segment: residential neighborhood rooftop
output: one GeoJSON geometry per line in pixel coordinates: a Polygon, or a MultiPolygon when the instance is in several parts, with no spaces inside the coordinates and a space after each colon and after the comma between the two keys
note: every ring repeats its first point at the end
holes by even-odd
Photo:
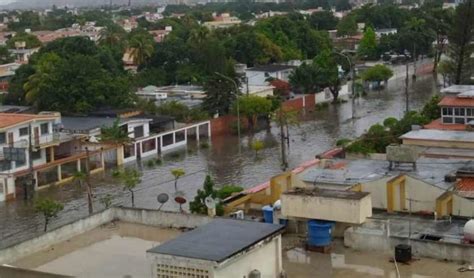
{"type": "Polygon", "coordinates": [[[458,94],[474,90],[474,85],[454,85],[447,87],[440,90],[441,93],[452,94],[458,94]]]}
{"type": "Polygon", "coordinates": [[[284,229],[284,225],[277,225],[250,221],[226,219],[216,219],[207,224],[185,233],[170,241],[164,243],[146,251],[150,253],[162,254],[210,261],[221,262],[267,238],[280,233],[284,229]]]}
{"type": "Polygon", "coordinates": [[[288,65],[283,65],[272,64],[268,65],[265,65],[257,66],[250,68],[246,69],[249,71],[253,71],[272,72],[276,72],[284,70],[296,68],[296,66],[288,65]]]}
{"type": "Polygon", "coordinates": [[[466,97],[460,97],[460,95],[456,96],[446,96],[437,104],[440,106],[446,106],[465,107],[474,107],[474,99],[466,97]]]}

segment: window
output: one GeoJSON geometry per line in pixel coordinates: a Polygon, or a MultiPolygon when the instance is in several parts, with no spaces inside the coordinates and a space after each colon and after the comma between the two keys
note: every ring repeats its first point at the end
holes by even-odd
{"type": "Polygon", "coordinates": [[[6,134],[5,132],[1,132],[0,135],[0,144],[5,144],[6,142],[6,134]]]}
{"type": "Polygon", "coordinates": [[[443,117],[442,120],[443,118],[443,123],[448,124],[454,123],[453,122],[453,118],[451,117],[443,117]]]}
{"type": "Polygon", "coordinates": [[[41,150],[37,150],[39,151],[32,152],[32,159],[35,160],[41,159],[41,150]]]}
{"type": "Polygon", "coordinates": [[[40,125],[41,134],[49,134],[49,125],[48,123],[44,123],[40,125]]]}
{"type": "Polygon", "coordinates": [[[465,123],[465,119],[463,118],[455,118],[455,123],[460,124],[464,124],[465,123]]]}
{"type": "Polygon", "coordinates": [[[473,111],[472,110],[474,109],[470,108],[466,108],[466,115],[469,116],[473,116],[474,114],[472,113],[473,111]]]}
{"type": "Polygon", "coordinates": [[[28,127],[23,127],[25,128],[20,128],[19,131],[19,136],[27,136],[29,134],[28,129],[28,127]]]}
{"type": "Polygon", "coordinates": [[[453,109],[451,108],[446,108],[446,107],[442,109],[442,114],[445,115],[452,115],[453,113],[453,109]]]}
{"type": "Polygon", "coordinates": [[[138,127],[134,127],[134,138],[139,138],[144,136],[144,127],[142,126],[136,126],[138,127]]]}
{"type": "Polygon", "coordinates": [[[454,108],[454,115],[457,116],[464,116],[465,113],[464,108],[454,108]]]}

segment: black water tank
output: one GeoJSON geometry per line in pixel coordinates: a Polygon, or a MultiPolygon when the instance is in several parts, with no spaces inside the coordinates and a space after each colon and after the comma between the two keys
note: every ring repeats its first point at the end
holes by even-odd
{"type": "Polygon", "coordinates": [[[404,244],[400,244],[396,246],[395,247],[395,260],[398,262],[406,263],[410,261],[412,258],[412,253],[411,246],[409,245],[404,244]]]}

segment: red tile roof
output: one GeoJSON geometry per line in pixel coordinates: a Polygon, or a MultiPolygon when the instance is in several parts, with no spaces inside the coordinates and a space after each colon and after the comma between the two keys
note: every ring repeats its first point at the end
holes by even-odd
{"type": "Polygon", "coordinates": [[[4,113],[0,113],[0,128],[4,128],[24,123],[29,122],[36,119],[53,119],[57,117],[58,116],[46,115],[24,114],[4,113]]]}
{"type": "Polygon", "coordinates": [[[456,182],[456,190],[458,194],[465,197],[472,198],[474,197],[474,178],[462,178],[456,182]]]}
{"type": "Polygon", "coordinates": [[[462,124],[443,124],[441,121],[441,119],[437,119],[424,126],[425,129],[429,129],[446,130],[451,130],[462,131],[466,130],[466,125],[462,124]]]}
{"type": "Polygon", "coordinates": [[[441,106],[460,107],[474,107],[474,98],[464,98],[453,96],[445,96],[439,103],[438,105],[441,106]]]}

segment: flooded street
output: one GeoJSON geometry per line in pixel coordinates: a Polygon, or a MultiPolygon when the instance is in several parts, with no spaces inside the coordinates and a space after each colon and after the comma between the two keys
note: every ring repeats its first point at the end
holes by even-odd
{"type": "MultiPolygon", "coordinates": [[[[280,163],[279,139],[279,129],[273,126],[271,132],[261,131],[252,137],[265,141],[265,147],[256,158],[253,150],[249,147],[250,137],[243,135],[240,154],[237,136],[224,136],[212,138],[211,148],[203,148],[191,147],[163,156],[163,165],[148,168],[144,160],[142,182],[136,189],[135,202],[137,207],[158,208],[157,195],[164,192],[170,194],[174,193],[174,180],[169,170],[182,167],[187,174],[178,180],[178,189],[184,192],[188,201],[192,200],[197,189],[201,187],[206,174],[211,173],[217,186],[229,184],[250,187],[266,181],[271,177],[281,172],[280,163]]],[[[361,134],[371,125],[391,116],[400,118],[405,111],[404,79],[390,80],[385,90],[371,92],[356,101],[356,120],[351,119],[351,101],[306,113],[305,118],[298,127],[290,127],[290,138],[289,163],[291,168],[334,146],[337,138],[353,138],[361,134]]],[[[34,213],[33,201],[19,200],[0,204],[0,248],[7,246],[42,232],[43,218],[34,213]]],[[[71,183],[60,187],[52,187],[39,191],[37,197],[49,197],[60,200],[64,203],[64,209],[57,219],[53,219],[51,228],[87,216],[87,205],[84,190],[71,183]]],[[[130,196],[122,190],[122,186],[105,174],[100,174],[94,177],[94,190],[96,197],[95,210],[104,208],[97,200],[106,193],[114,196],[114,204],[130,205],[130,196]]],[[[418,109],[438,90],[431,75],[419,77],[410,90],[410,109],[418,109]]],[[[171,199],[164,205],[163,210],[177,210],[177,204],[171,199]]]]}

